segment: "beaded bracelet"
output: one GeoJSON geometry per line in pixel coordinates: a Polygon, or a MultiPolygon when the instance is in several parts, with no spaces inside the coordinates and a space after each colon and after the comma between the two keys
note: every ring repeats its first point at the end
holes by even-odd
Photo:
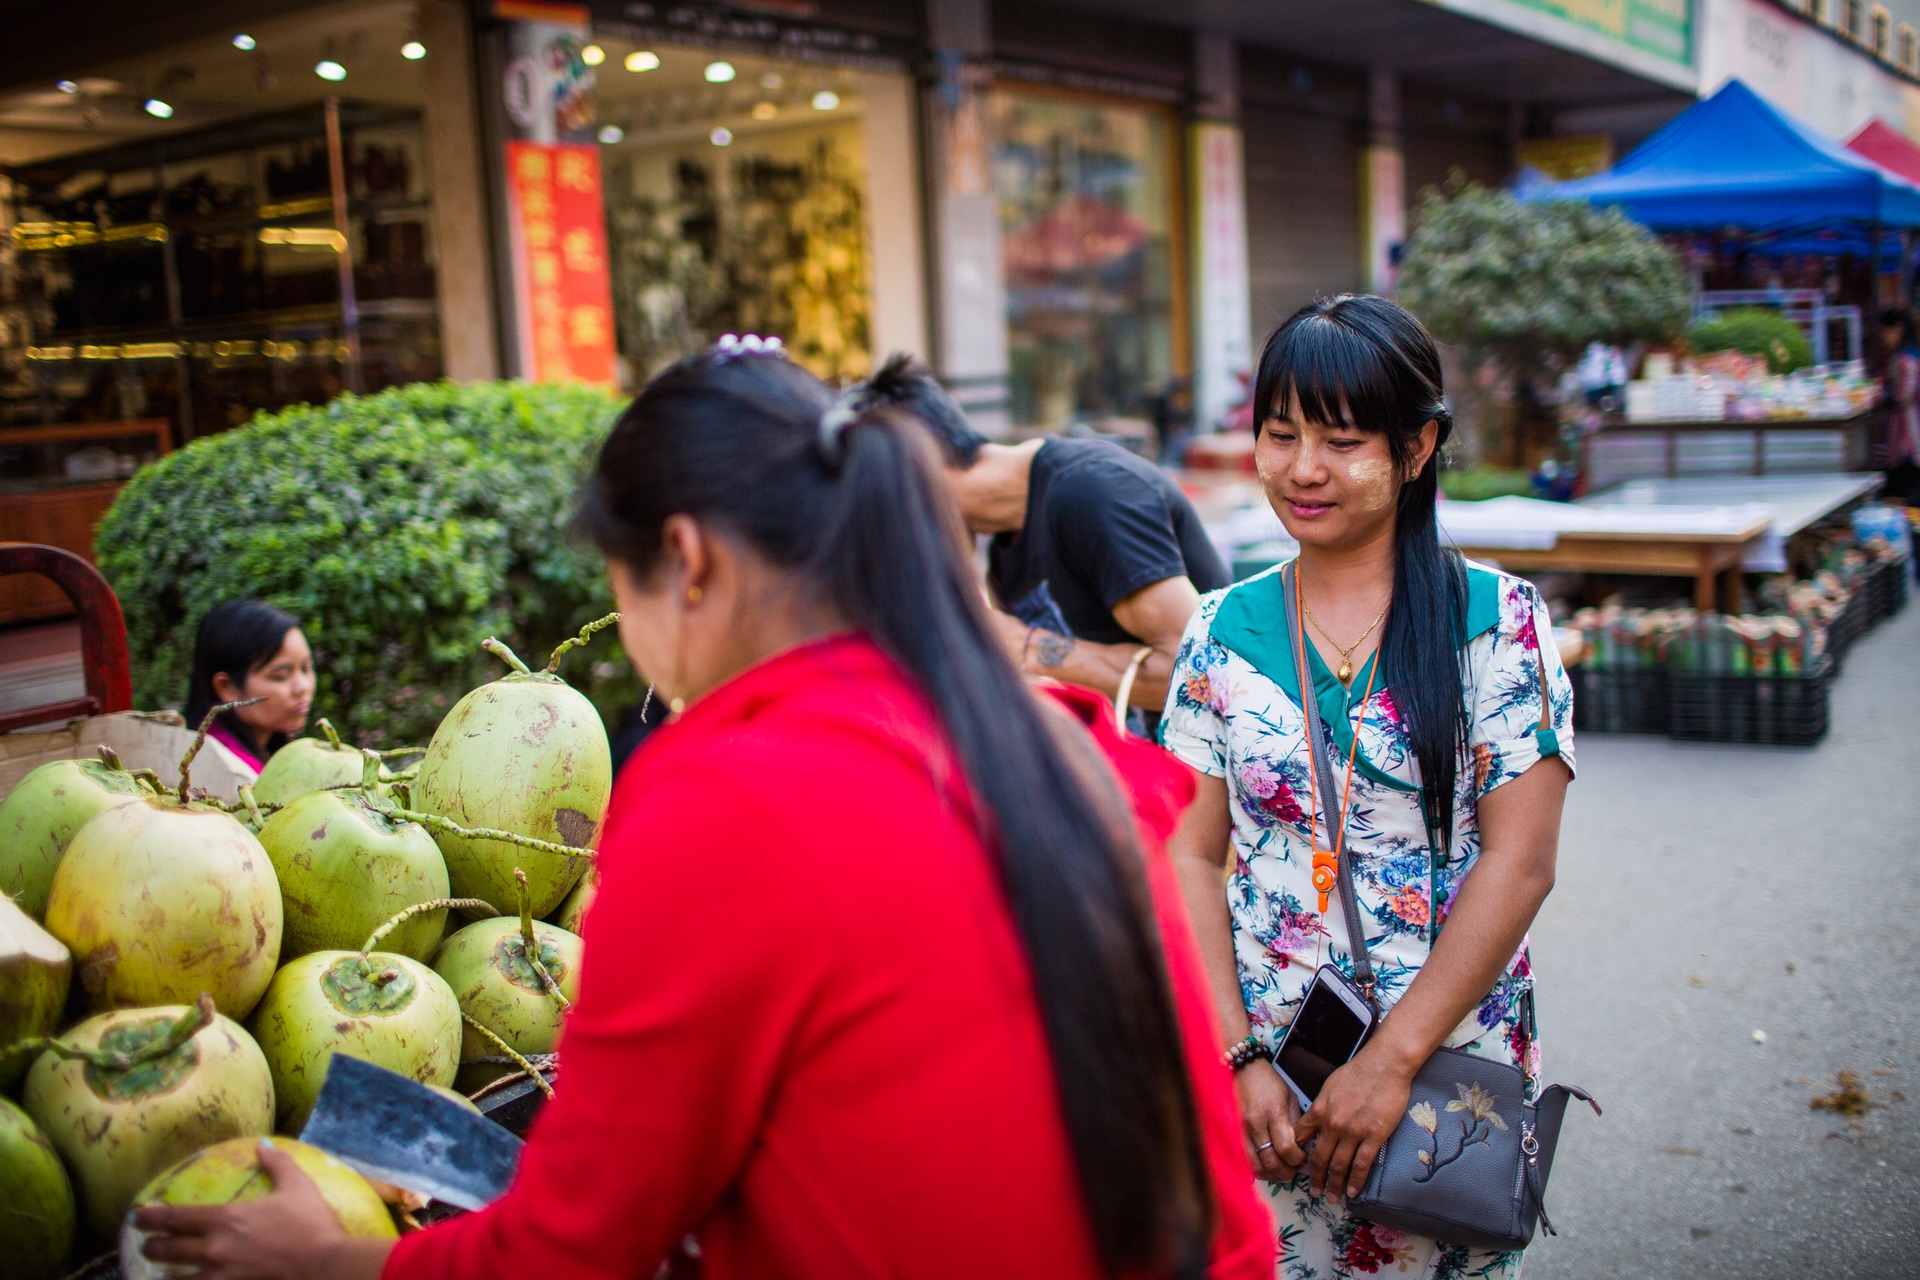
{"type": "Polygon", "coordinates": [[[1271,1050],[1259,1042],[1255,1035],[1251,1035],[1232,1046],[1223,1054],[1223,1061],[1231,1070],[1236,1072],[1254,1060],[1271,1058],[1271,1050]]]}

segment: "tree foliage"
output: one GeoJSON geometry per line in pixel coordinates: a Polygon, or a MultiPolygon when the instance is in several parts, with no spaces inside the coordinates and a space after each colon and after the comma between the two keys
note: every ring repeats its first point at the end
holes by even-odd
{"type": "MultiPolygon", "coordinates": [[[[496,634],[531,659],[612,606],[598,558],[566,537],[578,485],[618,407],[606,394],[585,389],[501,383],[419,384],[261,416],[242,428],[195,442],[144,469],[130,481],[98,529],[98,557],[125,610],[139,707],[175,706],[184,698],[200,616],[222,599],[255,595],[299,616],[316,654],[315,710],[367,746],[422,742],[454,700],[502,670],[478,643],[496,634]]],[[[593,662],[615,654],[609,631],[569,664],[566,675],[602,700],[630,696],[631,668],[623,662],[593,662]]]]}
{"type": "Polygon", "coordinates": [[[1448,192],[1429,189],[1423,197],[1403,259],[1399,296],[1442,341],[1461,345],[1476,362],[1491,358],[1510,373],[1523,376],[1563,369],[1595,340],[1625,347],[1638,341],[1663,342],[1678,336],[1690,313],[1690,285],[1679,256],[1617,209],[1597,209],[1583,202],[1523,203],[1507,192],[1465,183],[1448,192]]]}

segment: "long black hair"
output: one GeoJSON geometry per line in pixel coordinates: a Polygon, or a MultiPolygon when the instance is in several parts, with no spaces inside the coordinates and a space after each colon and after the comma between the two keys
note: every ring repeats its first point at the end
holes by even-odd
{"type": "Polygon", "coordinates": [[[1440,358],[1431,335],[1413,315],[1391,300],[1369,294],[1321,298],[1295,312],[1265,343],[1255,381],[1256,439],[1267,417],[1289,417],[1296,401],[1306,421],[1384,434],[1401,483],[1396,510],[1393,598],[1381,644],[1382,668],[1392,699],[1403,715],[1419,766],[1428,817],[1444,830],[1450,829],[1457,776],[1466,745],[1466,714],[1460,649],[1464,638],[1468,588],[1464,563],[1457,550],[1440,545],[1436,509],[1440,455],[1452,432],[1454,418],[1444,401],[1440,358]],[[1423,427],[1430,420],[1438,424],[1437,446],[1417,475],[1407,480],[1423,427]]]}
{"type": "Polygon", "coordinates": [[[645,579],[660,570],[663,520],[682,512],[715,526],[787,571],[887,652],[925,692],[946,731],[978,805],[978,819],[1029,962],[1094,1242],[1107,1271],[1197,1274],[1204,1266],[1214,1213],[1178,1021],[1132,825],[1116,813],[1111,775],[1091,787],[1069,736],[1059,732],[995,640],[967,559],[966,536],[923,428],[889,408],[869,408],[857,391],[841,401],[804,370],[771,355],[699,355],[677,362],[650,383],[615,424],[586,488],[578,521],[603,552],[645,579]]]}
{"type": "MultiPolygon", "coordinates": [[[[189,727],[197,727],[208,711],[223,701],[213,688],[214,676],[225,673],[238,688],[243,688],[249,675],[270,661],[280,650],[288,633],[300,624],[289,612],[256,599],[237,599],[218,603],[204,615],[198,628],[189,687],[183,713],[189,727]]],[[[257,743],[252,730],[233,712],[225,712],[218,720],[229,733],[260,748],[257,754],[263,761],[287,741],[286,734],[272,734],[267,742],[257,743]]]]}

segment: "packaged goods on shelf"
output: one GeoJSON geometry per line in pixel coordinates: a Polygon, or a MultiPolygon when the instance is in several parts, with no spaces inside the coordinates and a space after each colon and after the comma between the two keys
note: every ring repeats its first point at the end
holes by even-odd
{"type": "Polygon", "coordinates": [[[1842,420],[1857,416],[1877,403],[1879,387],[1859,362],[1808,367],[1781,376],[1767,373],[1764,359],[1721,351],[1686,362],[1680,372],[1630,382],[1626,389],[1626,417],[1633,422],[1690,421],[1842,420]]]}

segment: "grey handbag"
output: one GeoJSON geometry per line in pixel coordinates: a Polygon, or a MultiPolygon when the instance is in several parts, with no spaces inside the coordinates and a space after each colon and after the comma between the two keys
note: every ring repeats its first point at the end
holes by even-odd
{"type": "MultiPolygon", "coordinates": [[[[1537,1223],[1555,1235],[1544,1208],[1544,1194],[1569,1097],[1600,1107],[1583,1089],[1555,1084],[1528,1101],[1534,1081],[1521,1067],[1442,1047],[1423,1064],[1412,1083],[1408,1111],[1375,1158],[1361,1194],[1347,1202],[1353,1216],[1408,1233],[1474,1249],[1509,1251],[1527,1247],[1537,1223]]],[[[1307,658],[1294,564],[1283,570],[1309,748],[1329,841],[1339,845],[1337,889],[1349,938],[1355,981],[1378,1016],[1375,983],[1345,841],[1337,838],[1341,817],[1307,658]]],[[[1437,851],[1446,847],[1447,835],[1429,813],[1429,838],[1437,851]]],[[[1533,1034],[1532,992],[1528,992],[1523,1015],[1528,1034],[1533,1034]]],[[[1542,663],[1542,729],[1550,728],[1542,663]]]]}

